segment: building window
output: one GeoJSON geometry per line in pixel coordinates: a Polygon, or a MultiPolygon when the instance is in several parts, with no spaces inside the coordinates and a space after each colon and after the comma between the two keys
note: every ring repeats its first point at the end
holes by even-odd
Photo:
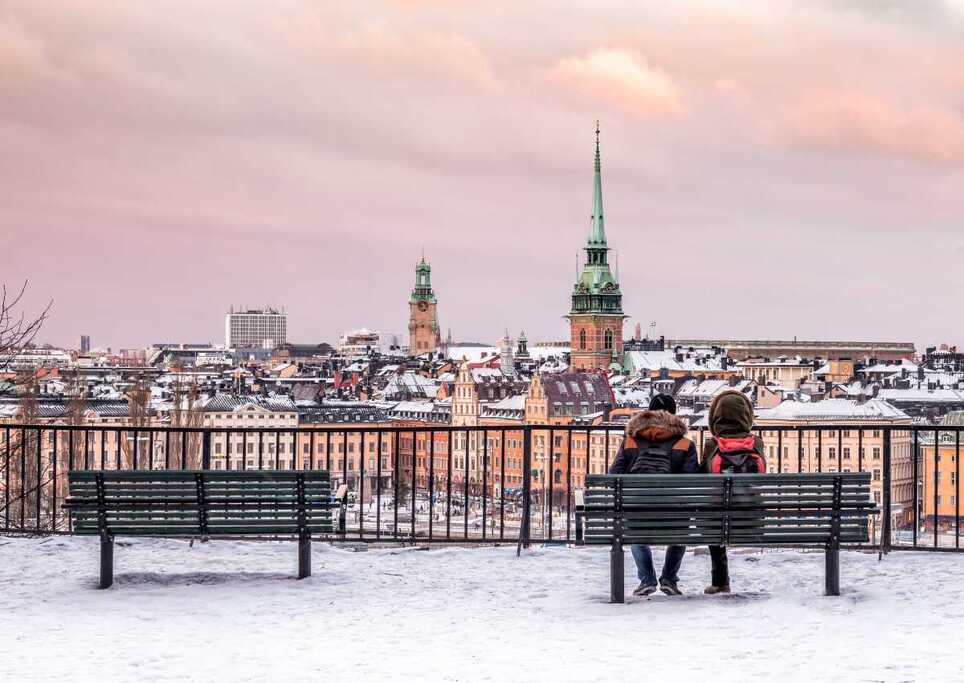
{"type": "Polygon", "coordinates": [[[579,331],[579,346],[580,350],[586,350],[587,346],[586,345],[586,332],[584,329],[579,331]]]}
{"type": "Polygon", "coordinates": [[[612,330],[606,330],[604,337],[604,348],[609,350],[613,348],[613,334],[612,330]]]}

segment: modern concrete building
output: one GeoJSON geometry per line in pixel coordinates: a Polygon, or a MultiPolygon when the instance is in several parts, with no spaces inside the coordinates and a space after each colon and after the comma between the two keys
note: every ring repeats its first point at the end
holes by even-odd
{"type": "Polygon", "coordinates": [[[287,343],[287,320],[286,313],[273,308],[257,309],[251,309],[235,312],[233,307],[225,317],[225,341],[226,347],[232,349],[253,348],[272,349],[287,343]]]}

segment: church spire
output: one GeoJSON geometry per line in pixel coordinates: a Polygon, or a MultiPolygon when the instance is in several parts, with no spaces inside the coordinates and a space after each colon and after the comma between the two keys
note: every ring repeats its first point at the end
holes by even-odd
{"type": "Polygon", "coordinates": [[[606,246],[606,239],[604,225],[601,179],[601,164],[599,135],[600,131],[599,126],[599,122],[597,119],[595,133],[594,189],[592,217],[590,236],[588,241],[590,246],[606,246]]]}

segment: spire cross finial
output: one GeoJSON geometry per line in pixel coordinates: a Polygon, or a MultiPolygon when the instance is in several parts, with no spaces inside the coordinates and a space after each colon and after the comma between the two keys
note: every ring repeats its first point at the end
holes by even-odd
{"type": "Polygon", "coordinates": [[[596,138],[596,149],[597,155],[599,152],[599,137],[600,131],[599,124],[599,120],[596,120],[595,136],[596,138]]]}

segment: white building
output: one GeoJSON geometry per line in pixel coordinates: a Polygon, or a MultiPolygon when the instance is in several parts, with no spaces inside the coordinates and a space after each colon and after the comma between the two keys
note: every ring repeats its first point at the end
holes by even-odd
{"type": "Polygon", "coordinates": [[[272,349],[287,343],[287,326],[286,313],[270,308],[255,310],[248,310],[235,312],[233,307],[225,317],[225,346],[230,349],[247,348],[257,348],[272,349]]]}
{"type": "Polygon", "coordinates": [[[376,352],[386,355],[398,355],[401,348],[401,335],[397,333],[387,333],[365,328],[351,330],[342,334],[337,349],[340,354],[350,358],[361,358],[368,357],[371,353],[376,352]]]}

